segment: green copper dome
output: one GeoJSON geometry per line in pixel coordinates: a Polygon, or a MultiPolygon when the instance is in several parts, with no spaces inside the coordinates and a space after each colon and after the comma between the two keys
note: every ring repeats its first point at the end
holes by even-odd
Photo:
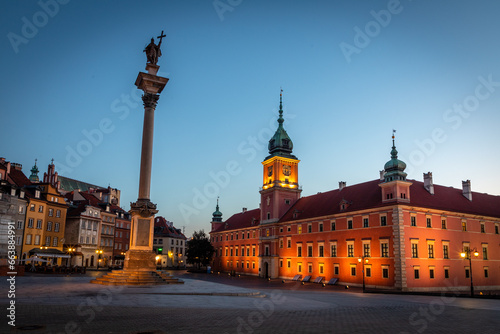
{"type": "Polygon", "coordinates": [[[268,145],[269,155],[265,160],[266,160],[274,156],[280,156],[290,158],[297,159],[292,153],[293,147],[293,143],[285,130],[283,126],[284,121],[283,117],[282,98],[282,93],[280,93],[279,117],[278,120],[278,128],[273,136],[270,140],[268,145]]]}
{"type": "Polygon", "coordinates": [[[213,212],[213,217],[212,221],[217,222],[222,222],[222,214],[219,210],[218,199],[217,200],[216,210],[217,211],[213,212]]]}
{"type": "Polygon", "coordinates": [[[395,146],[394,135],[392,136],[393,144],[391,154],[391,159],[384,166],[385,174],[384,176],[385,182],[388,182],[396,180],[401,180],[405,181],[407,175],[404,171],[406,168],[406,163],[398,159],[398,152],[395,146]]]}
{"type": "Polygon", "coordinates": [[[30,181],[33,182],[39,182],[38,171],[39,173],[39,171],[36,164],[37,160],[36,158],[35,160],[35,164],[32,168],[31,170],[31,174],[29,178],[30,181]]]}

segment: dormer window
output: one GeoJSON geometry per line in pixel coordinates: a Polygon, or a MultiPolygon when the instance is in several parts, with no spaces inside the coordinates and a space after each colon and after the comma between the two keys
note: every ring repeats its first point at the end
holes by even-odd
{"type": "Polygon", "coordinates": [[[37,190],[35,192],[35,198],[40,198],[40,192],[41,191],[37,190]]]}
{"type": "Polygon", "coordinates": [[[24,198],[25,192],[24,191],[20,191],[20,198],[24,198]]]}
{"type": "Polygon", "coordinates": [[[17,189],[13,188],[11,190],[11,196],[15,196],[16,194],[16,190],[17,189]]]}

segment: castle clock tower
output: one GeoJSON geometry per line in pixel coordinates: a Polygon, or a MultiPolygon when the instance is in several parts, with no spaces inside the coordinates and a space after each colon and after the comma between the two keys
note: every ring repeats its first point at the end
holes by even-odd
{"type": "Polygon", "coordinates": [[[262,163],[263,165],[263,185],[260,192],[261,196],[261,223],[272,223],[278,221],[283,215],[300,197],[301,190],[298,183],[298,164],[300,161],[292,154],[293,144],[283,126],[284,121],[283,117],[282,98],[282,90],[280,96],[278,127],[274,135],[270,140],[268,146],[269,154],[262,163]]]}

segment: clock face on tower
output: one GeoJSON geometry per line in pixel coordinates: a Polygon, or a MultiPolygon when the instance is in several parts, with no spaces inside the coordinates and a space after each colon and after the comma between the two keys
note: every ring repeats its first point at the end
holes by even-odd
{"type": "Polygon", "coordinates": [[[286,176],[290,176],[291,174],[291,166],[289,165],[283,165],[283,174],[286,176]]]}
{"type": "Polygon", "coordinates": [[[273,166],[269,166],[268,169],[268,175],[269,177],[272,176],[273,172],[273,166]]]}

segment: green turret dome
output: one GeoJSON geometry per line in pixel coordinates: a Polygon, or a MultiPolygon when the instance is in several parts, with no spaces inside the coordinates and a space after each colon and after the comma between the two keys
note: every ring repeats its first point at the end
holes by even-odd
{"type": "Polygon", "coordinates": [[[35,160],[35,164],[32,168],[31,170],[31,174],[29,178],[30,181],[33,182],[39,182],[38,171],[39,173],[39,171],[36,164],[37,160],[36,158],[35,160]]]}
{"type": "Polygon", "coordinates": [[[218,199],[217,200],[216,210],[217,211],[213,212],[213,217],[212,221],[217,222],[222,222],[222,214],[219,210],[218,199]]]}
{"type": "Polygon", "coordinates": [[[384,176],[385,182],[388,182],[396,180],[401,180],[405,181],[407,175],[404,171],[406,168],[406,163],[398,159],[398,152],[395,146],[395,139],[394,133],[392,137],[393,143],[391,154],[391,159],[384,166],[385,174],[384,176]]]}
{"type": "Polygon", "coordinates": [[[280,102],[279,109],[278,128],[273,136],[269,141],[268,148],[270,155],[264,160],[266,160],[274,156],[280,156],[290,158],[297,159],[292,153],[293,147],[293,143],[285,130],[283,126],[284,120],[283,116],[282,99],[282,93],[280,93],[280,102]]]}

